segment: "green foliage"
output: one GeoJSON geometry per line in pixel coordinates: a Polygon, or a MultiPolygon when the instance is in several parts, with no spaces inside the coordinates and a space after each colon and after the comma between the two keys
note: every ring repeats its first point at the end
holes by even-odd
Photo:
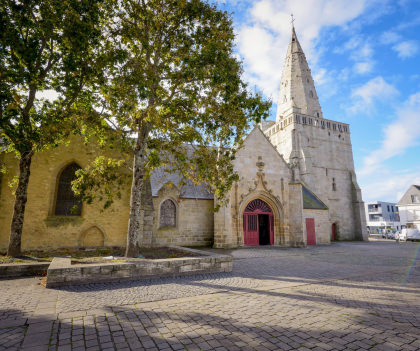
{"type": "Polygon", "coordinates": [[[85,85],[98,73],[98,61],[97,57],[100,46],[101,30],[101,20],[106,12],[103,2],[98,0],[3,0],[0,9],[0,137],[7,151],[14,151],[19,157],[37,152],[60,144],[66,135],[73,131],[75,126],[74,115],[78,108],[75,103],[89,103],[88,95],[84,89],[85,85]],[[56,99],[48,99],[40,93],[54,92],[56,99]]]}
{"type": "Polygon", "coordinates": [[[72,187],[75,195],[80,197],[86,203],[91,204],[94,200],[98,200],[104,203],[104,209],[110,207],[116,197],[121,199],[121,190],[126,188],[129,178],[128,174],[121,171],[127,163],[123,160],[118,160],[102,156],[98,156],[93,163],[84,169],[81,169],[76,172],[77,179],[72,182],[72,187]]]}
{"type": "Polygon", "coordinates": [[[121,136],[126,135],[136,137],[131,146],[133,154],[146,147],[147,154],[143,172],[146,177],[153,168],[164,166],[167,172],[176,172],[196,183],[207,182],[218,198],[222,199],[237,177],[233,170],[232,162],[251,123],[257,123],[267,117],[271,103],[249,89],[242,79],[242,66],[233,53],[234,35],[231,16],[205,1],[128,0],[121,3],[107,29],[110,34],[107,42],[109,66],[104,70],[106,78],[100,86],[100,104],[108,114],[101,114],[121,136]]]}

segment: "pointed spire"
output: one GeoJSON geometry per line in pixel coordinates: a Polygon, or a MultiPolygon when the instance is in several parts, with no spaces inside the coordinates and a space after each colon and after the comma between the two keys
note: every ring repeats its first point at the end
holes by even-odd
{"type": "Polygon", "coordinates": [[[313,79],[304,53],[297,37],[293,22],[295,21],[292,16],[292,28],[290,40],[287,51],[286,58],[283,69],[279,95],[277,106],[277,115],[276,120],[279,121],[298,108],[299,113],[317,117],[322,117],[322,111],[318,99],[313,79]]]}

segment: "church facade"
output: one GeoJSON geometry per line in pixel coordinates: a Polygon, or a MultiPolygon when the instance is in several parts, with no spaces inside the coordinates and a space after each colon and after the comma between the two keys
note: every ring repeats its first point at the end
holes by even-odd
{"type": "MultiPolygon", "coordinates": [[[[204,185],[182,184],[178,175],[154,172],[148,190],[152,200],[144,205],[144,234],[140,241],[141,246],[183,245],[196,246],[212,245],[219,248],[262,245],[301,247],[318,244],[327,244],[334,240],[367,240],[364,206],[355,175],[349,125],[324,118],[308,64],[293,27],[283,70],[275,121],[267,121],[254,128],[246,138],[234,161],[235,171],[240,175],[219,211],[213,212],[216,200],[204,185]]],[[[77,169],[87,166],[101,152],[96,145],[85,145],[73,138],[69,144],[36,155],[32,165],[22,243],[23,250],[71,247],[125,246],[129,211],[129,187],[109,210],[102,211],[100,204],[80,205],[71,193],[70,183],[77,169]],[[69,211],[75,204],[79,206],[79,211],[69,211]]],[[[0,162],[5,164],[9,172],[0,179],[0,251],[7,247],[13,208],[13,197],[7,185],[17,172],[17,163],[11,154],[0,153],[0,162]]]]}

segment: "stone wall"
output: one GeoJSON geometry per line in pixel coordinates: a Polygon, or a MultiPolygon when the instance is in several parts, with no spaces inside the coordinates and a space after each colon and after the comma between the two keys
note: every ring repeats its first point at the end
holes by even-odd
{"type": "MultiPolygon", "coordinates": [[[[129,183],[122,193],[122,199],[116,200],[112,207],[104,211],[102,203],[96,202],[91,205],[83,205],[81,216],[54,216],[54,207],[58,177],[61,171],[70,163],[75,162],[82,167],[86,166],[104,151],[94,144],[84,145],[78,138],[73,137],[68,145],[64,145],[36,154],[33,159],[32,163],[22,240],[22,250],[43,249],[52,249],[60,247],[76,247],[87,244],[94,246],[125,246],[129,212],[129,204],[130,188],[129,183]]],[[[14,198],[8,184],[17,173],[17,161],[12,153],[4,155],[8,173],[3,176],[0,200],[0,249],[4,250],[8,245],[14,198]]]]}
{"type": "Polygon", "coordinates": [[[330,222],[337,223],[339,230],[337,236],[338,240],[366,240],[366,235],[362,217],[364,210],[359,206],[363,202],[354,171],[354,164],[349,129],[349,125],[311,116],[306,116],[306,124],[301,123],[304,116],[295,111],[292,115],[288,116],[282,122],[270,127],[266,132],[272,142],[276,146],[279,153],[283,154],[287,161],[292,161],[291,156],[297,157],[299,168],[299,177],[329,208],[330,222]],[[308,123],[311,117],[311,124],[308,123]],[[321,122],[325,125],[322,128],[321,122]]]}
{"type": "Polygon", "coordinates": [[[194,252],[203,255],[199,257],[189,257],[169,259],[147,260],[134,260],[129,262],[123,263],[83,264],[72,265],[70,258],[54,258],[49,267],[47,272],[46,287],[51,288],[63,286],[79,285],[97,283],[121,281],[147,279],[190,275],[197,274],[204,274],[224,272],[231,272],[233,268],[232,257],[230,256],[182,248],[185,250],[194,252]]]}
{"type": "Polygon", "coordinates": [[[235,170],[239,175],[240,179],[232,188],[228,196],[227,203],[219,212],[215,213],[215,242],[214,247],[235,247],[244,245],[243,218],[243,213],[248,203],[255,199],[261,199],[269,205],[274,214],[274,244],[288,246],[295,242],[295,235],[300,235],[291,229],[291,212],[289,206],[289,184],[291,177],[291,171],[283,159],[260,129],[256,127],[247,137],[242,148],[238,151],[234,162],[235,170]]]}
{"type": "Polygon", "coordinates": [[[159,190],[158,197],[153,198],[155,213],[152,244],[154,246],[174,245],[203,246],[208,246],[213,244],[214,223],[213,200],[197,199],[185,199],[179,197],[179,189],[169,182],[159,190]],[[160,226],[160,206],[167,198],[175,202],[177,215],[175,227],[164,227],[160,226]]]}
{"type": "MultiPolygon", "coordinates": [[[[315,222],[315,226],[316,244],[330,244],[332,235],[331,226],[328,210],[303,209],[304,223],[307,218],[313,218],[315,222]]],[[[306,230],[306,224],[304,229],[305,233],[305,244],[306,242],[307,235],[306,230]]]]}
{"type": "MultiPolygon", "coordinates": [[[[83,204],[81,216],[54,216],[54,208],[58,178],[61,172],[65,167],[73,162],[77,163],[81,168],[85,167],[104,151],[94,144],[85,145],[76,137],[72,137],[69,144],[36,154],[32,163],[22,241],[22,250],[51,249],[65,247],[125,246],[129,215],[130,189],[131,185],[129,177],[121,199],[117,199],[109,209],[103,210],[103,203],[95,202],[91,205],[83,204]]],[[[140,215],[144,217],[144,235],[140,240],[140,246],[186,245],[197,246],[204,246],[213,244],[214,223],[213,200],[191,199],[180,198],[179,190],[175,187],[167,184],[150,203],[143,201],[143,207],[140,215]],[[159,210],[161,202],[168,198],[172,198],[177,207],[177,224],[175,228],[170,227],[163,228],[159,227],[159,210]]],[[[8,184],[17,173],[17,161],[12,154],[0,154],[7,166],[8,173],[2,177],[0,184],[0,250],[6,250],[8,244],[14,200],[12,192],[8,184]]],[[[150,182],[145,190],[151,195],[150,182]]],[[[118,157],[117,153],[113,156],[118,157]]]]}

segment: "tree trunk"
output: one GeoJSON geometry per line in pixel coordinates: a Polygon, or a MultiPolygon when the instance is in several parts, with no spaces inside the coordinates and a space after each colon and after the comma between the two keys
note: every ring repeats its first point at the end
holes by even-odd
{"type": "Polygon", "coordinates": [[[22,154],[19,163],[19,179],[17,188],[15,194],[15,198],[14,211],[11,226],[10,236],[7,256],[17,257],[21,255],[21,241],[27,197],[27,191],[30,174],[30,168],[33,154],[31,150],[22,154]]]}
{"type": "Polygon", "coordinates": [[[133,168],[133,177],[131,189],[130,208],[130,213],[127,237],[127,243],[125,257],[137,257],[139,254],[139,241],[141,234],[140,232],[143,227],[141,224],[141,220],[143,216],[141,216],[142,205],[142,195],[145,185],[144,186],[145,168],[145,141],[142,137],[143,140],[139,141],[134,153],[133,168]]]}

